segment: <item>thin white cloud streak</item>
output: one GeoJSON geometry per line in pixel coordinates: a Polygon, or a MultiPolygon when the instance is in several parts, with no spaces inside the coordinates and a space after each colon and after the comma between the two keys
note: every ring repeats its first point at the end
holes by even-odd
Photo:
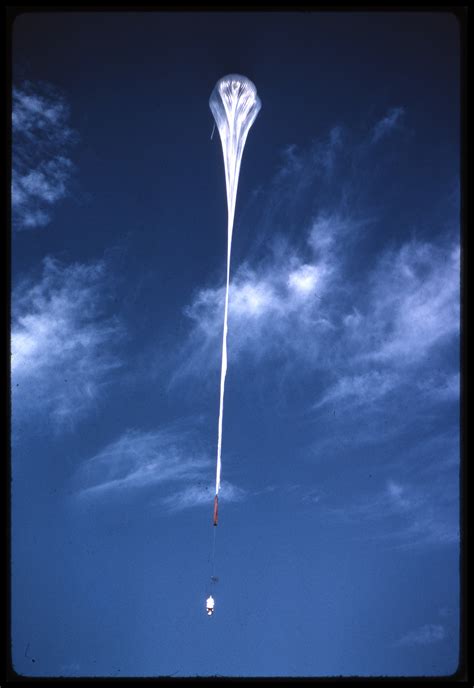
{"type": "MultiPolygon", "coordinates": [[[[282,149],[282,162],[271,183],[271,191],[266,201],[265,224],[270,226],[272,230],[280,215],[288,215],[288,225],[293,225],[293,216],[295,212],[301,213],[301,202],[315,188],[315,195],[323,193],[326,199],[332,199],[329,203],[337,202],[338,206],[346,215],[349,207],[349,199],[360,184],[360,177],[354,175],[354,170],[360,168],[360,156],[365,157],[380,140],[400,129],[405,112],[403,106],[389,109],[385,116],[370,128],[361,142],[353,143],[350,128],[341,124],[332,127],[326,137],[314,140],[306,147],[290,144],[282,149]],[[347,164],[350,171],[347,178],[347,164]]],[[[318,202],[319,208],[332,207],[326,203],[318,202]]],[[[363,178],[367,181],[370,175],[367,170],[363,178]]],[[[287,225],[286,234],[291,229],[287,225]]],[[[261,190],[258,196],[262,201],[261,190]]]]}
{"type": "Polygon", "coordinates": [[[282,161],[267,189],[260,187],[254,192],[253,198],[260,216],[259,225],[259,236],[253,245],[261,245],[263,237],[275,233],[275,226],[284,226],[286,236],[300,234],[302,213],[311,213],[330,210],[329,215],[359,215],[358,209],[369,191],[370,183],[374,178],[374,169],[379,168],[383,160],[373,158],[376,142],[399,128],[405,111],[403,107],[390,109],[383,118],[367,129],[359,141],[354,141],[351,128],[341,124],[332,127],[326,135],[312,141],[309,145],[301,146],[290,144],[284,147],[281,153],[282,161]]]}
{"type": "Polygon", "coordinates": [[[80,466],[78,477],[80,485],[79,493],[84,496],[97,496],[107,493],[121,493],[125,491],[134,490],[165,482],[202,479],[209,470],[210,460],[202,454],[197,454],[196,449],[192,449],[185,433],[176,434],[172,432],[163,430],[146,432],[130,429],[80,466]]]}
{"type": "Polygon", "coordinates": [[[397,373],[384,371],[384,372],[371,370],[363,374],[347,375],[339,378],[336,382],[313,407],[317,409],[327,404],[336,404],[341,405],[342,401],[353,407],[363,405],[372,404],[388,394],[388,393],[399,388],[400,381],[400,377],[397,373]]]}
{"type": "Polygon", "coordinates": [[[400,121],[405,113],[404,107],[394,107],[396,108],[391,108],[383,118],[374,125],[372,136],[372,143],[376,143],[386,136],[394,130],[400,127],[400,121]]]}
{"type": "MultiPolygon", "coordinates": [[[[148,431],[129,429],[92,457],[83,462],[75,475],[76,495],[81,500],[109,501],[114,498],[154,496],[153,503],[168,512],[176,512],[195,507],[204,506],[211,508],[214,495],[214,487],[211,481],[213,462],[207,452],[199,448],[196,438],[188,432],[163,429],[148,431]],[[156,490],[166,491],[165,495],[156,498],[156,490]]],[[[226,481],[222,481],[220,496],[225,502],[240,501],[247,497],[246,491],[226,481]]]]}
{"type": "Polygon", "coordinates": [[[313,141],[309,146],[299,146],[292,144],[285,146],[281,153],[282,161],[271,181],[267,190],[260,190],[254,197],[258,202],[261,209],[260,230],[263,234],[274,233],[276,226],[280,225],[284,220],[286,237],[300,229],[294,222],[295,216],[301,218],[301,201],[311,194],[313,188],[328,187],[332,182],[343,157],[346,143],[346,130],[341,126],[335,126],[329,132],[327,136],[313,141]]]}
{"type": "Polygon", "coordinates": [[[358,527],[358,539],[377,543],[387,550],[459,545],[459,440],[457,428],[452,426],[435,433],[430,422],[427,435],[422,415],[407,413],[407,402],[402,398],[402,418],[398,417],[390,405],[385,402],[348,420],[346,410],[342,410],[343,424],[331,423],[332,413],[328,416],[325,436],[313,446],[312,451],[316,460],[335,461],[335,470],[339,470],[338,465],[339,456],[351,456],[355,448],[364,451],[362,474],[358,470],[354,478],[370,475],[369,479],[361,482],[354,490],[354,496],[341,501],[337,493],[328,491],[321,507],[326,520],[349,527],[358,527]],[[406,438],[414,434],[415,438],[406,447],[406,438]],[[380,413],[385,422],[379,420],[376,410],[380,413]]]}
{"type": "Polygon", "coordinates": [[[51,208],[68,194],[68,188],[74,166],[68,154],[70,147],[77,139],[77,134],[69,127],[69,108],[63,96],[50,85],[42,83],[34,84],[27,81],[20,87],[13,89],[12,129],[13,133],[12,164],[12,216],[14,228],[18,230],[45,227],[51,220],[51,208]]]}
{"type": "Polygon", "coordinates": [[[431,407],[446,402],[455,402],[459,400],[460,390],[460,373],[448,373],[441,371],[432,372],[417,367],[413,369],[394,368],[395,362],[390,366],[376,370],[368,370],[362,373],[342,375],[335,383],[326,390],[318,401],[313,405],[313,409],[317,410],[329,405],[337,405],[339,410],[350,408],[359,411],[363,408],[373,410],[375,404],[383,399],[385,402],[392,401],[402,392],[414,402],[427,404],[426,411],[431,407]]]}
{"type": "MultiPolygon", "coordinates": [[[[349,234],[355,224],[342,217],[321,215],[313,222],[305,250],[299,253],[282,242],[275,242],[272,247],[272,255],[265,264],[253,267],[246,263],[237,268],[230,289],[229,312],[229,359],[244,355],[259,361],[266,356],[310,360],[315,365],[322,365],[317,355],[326,344],[327,333],[334,330],[331,296],[346,288],[340,283],[338,241],[349,234]],[[306,337],[311,337],[311,347],[307,343],[306,337]]],[[[217,365],[216,351],[222,327],[221,318],[224,288],[208,288],[199,291],[184,312],[191,322],[190,334],[180,353],[181,361],[175,374],[174,381],[189,375],[200,375],[217,365]]]]}
{"type": "Polygon", "coordinates": [[[59,429],[65,424],[72,425],[95,405],[100,397],[104,386],[110,381],[111,375],[122,364],[115,348],[125,334],[117,320],[106,315],[110,277],[103,262],[65,265],[47,256],[43,262],[42,276],[35,282],[27,278],[13,292],[12,307],[11,355],[13,417],[14,423],[26,417],[48,416],[59,429]]]}
{"type": "Polygon", "coordinates": [[[398,251],[391,251],[384,255],[371,278],[372,289],[363,329],[368,328],[373,345],[366,355],[374,359],[409,363],[416,362],[428,354],[434,345],[459,334],[460,314],[460,250],[458,244],[445,247],[439,247],[426,242],[410,241],[402,246],[398,251]]]}
{"type": "MultiPolygon", "coordinates": [[[[199,485],[192,485],[167,496],[160,501],[170,512],[182,511],[186,509],[201,506],[208,506],[212,503],[215,493],[215,484],[210,484],[206,487],[199,485]]],[[[246,491],[227,481],[223,480],[220,485],[219,498],[220,502],[239,502],[244,500],[248,496],[246,491]]]]}
{"type": "MultiPolygon", "coordinates": [[[[346,184],[341,182],[341,170],[347,160],[348,132],[344,126],[334,126],[326,135],[314,140],[308,146],[288,145],[282,149],[280,165],[267,185],[258,187],[238,220],[241,225],[246,224],[247,211],[252,206],[256,214],[255,226],[251,228],[251,242],[246,242],[245,252],[249,266],[257,267],[255,257],[271,251],[277,240],[277,232],[282,231],[288,244],[294,239],[296,245],[301,243],[302,230],[311,225],[314,217],[321,222],[326,217],[331,224],[338,218],[353,221],[353,216],[358,213],[349,212],[346,196],[346,184]]],[[[242,243],[242,236],[234,247],[238,254],[242,243]]],[[[308,261],[309,256],[301,255],[300,259],[303,264],[308,261]]]]}
{"type": "Polygon", "coordinates": [[[425,395],[435,402],[449,402],[459,400],[460,394],[460,376],[459,372],[453,373],[447,373],[443,371],[436,371],[422,379],[417,380],[416,383],[419,392],[425,395]]]}
{"type": "Polygon", "coordinates": [[[458,341],[460,324],[460,261],[459,244],[439,246],[425,242],[409,241],[397,250],[391,250],[384,254],[370,274],[364,287],[367,295],[359,308],[353,306],[352,311],[343,317],[338,347],[339,356],[346,358],[345,370],[315,405],[315,409],[334,402],[356,405],[370,404],[408,384],[432,401],[455,400],[459,393],[459,372],[426,372],[426,362],[431,353],[447,344],[451,345],[458,341]]]}
{"type": "Polygon", "coordinates": [[[430,645],[442,641],[446,636],[446,632],[444,626],[440,624],[426,624],[418,628],[410,631],[396,642],[395,645],[400,646],[421,646],[430,645]]]}
{"type": "Polygon", "coordinates": [[[20,88],[13,88],[13,101],[12,124],[15,132],[21,132],[32,142],[37,142],[38,132],[42,132],[44,136],[41,141],[45,139],[61,144],[75,140],[76,134],[67,124],[69,116],[69,108],[65,100],[54,87],[43,82],[35,84],[26,80],[20,88]]]}
{"type": "Polygon", "coordinates": [[[338,155],[343,149],[345,133],[343,126],[335,126],[330,131],[327,139],[316,140],[308,148],[301,148],[292,143],[283,149],[283,162],[275,176],[274,184],[278,185],[292,179],[292,189],[296,194],[312,183],[317,176],[330,176],[334,169],[338,155]],[[295,178],[299,180],[298,191],[293,187],[295,178]]]}
{"type": "MultiPolygon", "coordinates": [[[[378,533],[367,533],[364,526],[360,536],[364,540],[375,540],[383,542],[388,549],[399,548],[408,549],[421,546],[459,544],[459,529],[457,507],[457,487],[451,480],[442,484],[437,480],[409,482],[391,477],[387,480],[384,488],[365,495],[364,500],[350,502],[340,507],[325,506],[325,511],[329,517],[344,523],[371,524],[379,529],[378,533]]],[[[439,474],[438,468],[434,467],[434,473],[439,474]]]]}

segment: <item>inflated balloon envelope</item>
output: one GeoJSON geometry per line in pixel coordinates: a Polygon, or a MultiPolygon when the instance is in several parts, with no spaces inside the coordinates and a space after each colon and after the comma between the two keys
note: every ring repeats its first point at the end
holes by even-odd
{"type": "Polygon", "coordinates": [[[230,253],[230,249],[237,191],[238,181],[243,151],[248,133],[261,107],[261,102],[257,94],[256,88],[252,81],[245,77],[237,74],[231,74],[218,81],[210,96],[209,104],[217,125],[222,145],[225,170],[228,210],[228,221],[229,233],[228,256],[230,253]]]}
{"type": "Polygon", "coordinates": [[[229,74],[218,81],[211,94],[209,104],[219,132],[223,151],[228,209],[228,230],[227,269],[222,352],[217,458],[216,481],[216,494],[214,502],[213,524],[217,525],[218,496],[220,485],[223,405],[225,381],[227,366],[227,329],[231,249],[233,228],[238,182],[243,151],[248,133],[261,107],[261,102],[257,94],[255,85],[247,77],[236,74],[229,74]]]}

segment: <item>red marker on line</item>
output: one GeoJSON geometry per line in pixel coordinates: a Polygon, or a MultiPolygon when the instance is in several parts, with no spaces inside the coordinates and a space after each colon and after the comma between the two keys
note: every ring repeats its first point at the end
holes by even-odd
{"type": "Polygon", "coordinates": [[[218,495],[215,495],[214,504],[213,523],[214,526],[217,526],[218,522],[218,495]]]}

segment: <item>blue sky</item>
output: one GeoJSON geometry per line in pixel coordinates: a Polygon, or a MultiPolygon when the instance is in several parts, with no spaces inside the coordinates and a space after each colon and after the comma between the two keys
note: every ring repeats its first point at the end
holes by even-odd
{"type": "Polygon", "coordinates": [[[459,157],[459,27],[453,15],[440,13],[56,13],[20,15],[13,34],[12,309],[12,649],[15,671],[30,676],[374,676],[447,675],[457,670],[459,646],[459,157]],[[208,619],[204,606],[209,583],[227,232],[223,158],[207,100],[217,80],[228,73],[243,73],[255,83],[263,105],[246,142],[240,176],[232,250],[227,373],[223,434],[220,522],[216,532],[216,613],[208,619]]]}

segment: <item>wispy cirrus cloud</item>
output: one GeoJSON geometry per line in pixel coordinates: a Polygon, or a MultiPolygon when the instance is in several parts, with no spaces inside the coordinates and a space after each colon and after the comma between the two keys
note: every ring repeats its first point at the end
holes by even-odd
{"type": "Polygon", "coordinates": [[[315,209],[319,212],[330,210],[329,215],[355,215],[354,210],[367,192],[374,173],[372,168],[383,166],[383,160],[374,156],[375,144],[401,130],[405,111],[404,106],[390,108],[383,117],[365,130],[359,140],[354,140],[354,132],[350,125],[341,123],[331,127],[327,133],[304,146],[291,143],[281,149],[281,162],[265,194],[261,187],[256,195],[264,209],[261,224],[267,225],[271,232],[283,217],[285,221],[285,234],[299,232],[301,227],[294,226],[294,217],[302,217],[302,212],[315,214],[315,209]]]}
{"type": "Polygon", "coordinates": [[[54,205],[68,195],[68,187],[74,168],[69,152],[73,143],[77,140],[77,134],[69,125],[69,108],[63,95],[49,84],[26,81],[13,89],[12,129],[13,133],[12,162],[12,219],[15,230],[30,229],[46,226],[51,220],[51,211],[54,205]]]}
{"type": "MultiPolygon", "coordinates": [[[[346,289],[341,283],[340,256],[339,252],[340,242],[349,236],[356,223],[345,217],[321,215],[312,223],[304,248],[298,251],[280,239],[274,242],[266,260],[254,266],[246,261],[236,269],[230,289],[229,306],[229,359],[246,356],[250,361],[276,357],[291,360],[298,364],[301,358],[315,366],[322,365],[320,355],[332,338],[336,326],[333,297],[346,289]],[[306,337],[311,337],[311,348],[307,344],[306,337]]],[[[179,354],[180,359],[174,379],[178,380],[189,375],[201,375],[209,366],[217,367],[220,362],[219,350],[222,333],[222,316],[225,291],[223,287],[200,289],[184,311],[191,325],[188,338],[179,354]]]]}
{"type": "Polygon", "coordinates": [[[294,181],[295,176],[299,179],[302,185],[299,190],[311,184],[317,176],[329,176],[333,171],[338,154],[343,149],[344,137],[344,128],[339,125],[333,127],[326,138],[313,141],[310,146],[305,148],[292,144],[285,146],[282,151],[282,162],[275,176],[274,185],[290,180],[294,181]]]}
{"type": "Polygon", "coordinates": [[[405,109],[402,107],[394,107],[389,110],[384,117],[375,124],[372,131],[372,143],[375,143],[382,139],[395,129],[400,127],[400,122],[405,113],[405,109]]]}
{"type": "Polygon", "coordinates": [[[334,402],[355,405],[371,403],[407,385],[435,401],[455,399],[459,392],[459,373],[455,370],[433,370],[427,358],[446,346],[456,345],[459,337],[460,317],[460,261],[459,245],[455,242],[442,245],[411,240],[405,243],[397,250],[386,251],[368,274],[359,296],[359,304],[352,307],[352,311],[343,316],[337,347],[339,363],[342,357],[345,361],[343,366],[338,365],[338,375],[333,384],[329,386],[315,407],[334,402]]]}
{"type": "Polygon", "coordinates": [[[92,496],[107,493],[121,493],[165,482],[201,479],[209,465],[209,461],[203,454],[197,455],[195,450],[191,450],[185,435],[162,430],[148,432],[130,429],[82,464],[78,476],[80,484],[80,494],[92,496]]]}
{"type": "MultiPolygon", "coordinates": [[[[207,486],[197,485],[192,485],[167,496],[161,500],[163,504],[170,512],[181,511],[188,508],[203,505],[208,506],[212,503],[215,493],[215,482],[207,486]]],[[[234,502],[242,501],[247,498],[248,494],[245,490],[225,480],[221,482],[219,494],[219,501],[234,502]]]]}
{"type": "Polygon", "coordinates": [[[48,256],[43,262],[43,270],[39,280],[26,279],[14,289],[12,304],[11,361],[14,421],[25,417],[48,416],[58,428],[73,423],[89,410],[97,401],[112,372],[122,365],[116,348],[124,332],[117,319],[107,314],[107,304],[110,297],[110,279],[104,262],[66,265],[48,256]]]}
{"type": "MultiPolygon", "coordinates": [[[[142,500],[145,494],[171,513],[194,507],[212,504],[215,486],[212,481],[213,461],[200,446],[194,434],[182,430],[164,429],[149,431],[129,429],[93,456],[82,463],[75,477],[78,497],[82,499],[107,500],[128,497],[133,498],[139,495],[142,500]]],[[[227,501],[238,501],[244,499],[247,493],[242,489],[224,480],[220,496],[227,501]]]]}
{"type": "Polygon", "coordinates": [[[443,246],[412,240],[402,245],[398,250],[390,251],[383,255],[376,268],[370,276],[371,292],[363,329],[370,331],[369,340],[363,339],[368,356],[376,359],[409,363],[415,362],[430,353],[434,346],[459,334],[460,308],[460,248],[458,243],[451,243],[443,246]]]}
{"type": "MultiPolygon", "coordinates": [[[[392,476],[386,480],[383,488],[366,492],[363,499],[345,502],[344,506],[325,506],[325,510],[329,517],[342,522],[362,525],[360,539],[377,540],[384,543],[385,548],[399,548],[408,549],[422,545],[436,545],[459,544],[459,521],[457,507],[457,487],[450,474],[442,481],[440,467],[436,457],[432,457],[431,476],[425,472],[423,481],[421,474],[396,479],[392,476]],[[366,529],[369,524],[376,530],[369,533],[366,529]]],[[[400,472],[407,473],[403,469],[403,461],[398,466],[400,472]]]]}
{"type": "Polygon", "coordinates": [[[394,395],[396,406],[384,400],[355,413],[353,409],[342,408],[340,420],[328,413],[320,427],[323,431],[311,449],[315,459],[320,461],[322,457],[334,464],[336,476],[342,456],[345,474],[348,470],[353,477],[354,487],[350,494],[342,496],[334,488],[325,489],[325,498],[320,507],[327,521],[347,527],[355,528],[359,539],[378,543],[385,549],[405,549],[459,545],[459,430],[449,419],[444,427],[439,420],[439,408],[428,420],[403,390],[394,395]],[[347,464],[347,457],[357,457],[357,461],[347,464]]]}
{"type": "Polygon", "coordinates": [[[440,624],[426,624],[418,628],[412,630],[407,633],[398,640],[394,645],[401,646],[422,646],[440,642],[446,637],[446,632],[444,626],[440,624]]]}
{"type": "Polygon", "coordinates": [[[347,129],[341,125],[337,125],[321,136],[313,140],[307,145],[298,145],[293,143],[283,146],[280,152],[280,161],[275,172],[266,186],[261,186],[254,191],[250,205],[254,205],[258,220],[257,231],[253,236],[253,244],[249,251],[259,251],[265,239],[272,241],[278,227],[284,228],[284,236],[296,238],[301,233],[301,218],[306,217],[308,223],[311,216],[326,213],[333,215],[347,216],[346,207],[343,200],[339,212],[334,213],[328,199],[334,200],[334,194],[339,200],[343,199],[345,191],[345,182],[341,186],[340,172],[346,158],[347,140],[347,129]],[[319,202],[323,196],[326,202],[319,202]],[[318,189],[319,193],[315,194],[314,189],[318,189]],[[334,183],[337,175],[338,182],[334,183]]]}
{"type": "Polygon", "coordinates": [[[317,409],[327,404],[332,404],[356,406],[371,404],[384,397],[390,392],[398,387],[400,383],[400,376],[395,372],[371,370],[364,373],[342,376],[327,390],[319,401],[314,404],[314,408],[317,409]]]}

